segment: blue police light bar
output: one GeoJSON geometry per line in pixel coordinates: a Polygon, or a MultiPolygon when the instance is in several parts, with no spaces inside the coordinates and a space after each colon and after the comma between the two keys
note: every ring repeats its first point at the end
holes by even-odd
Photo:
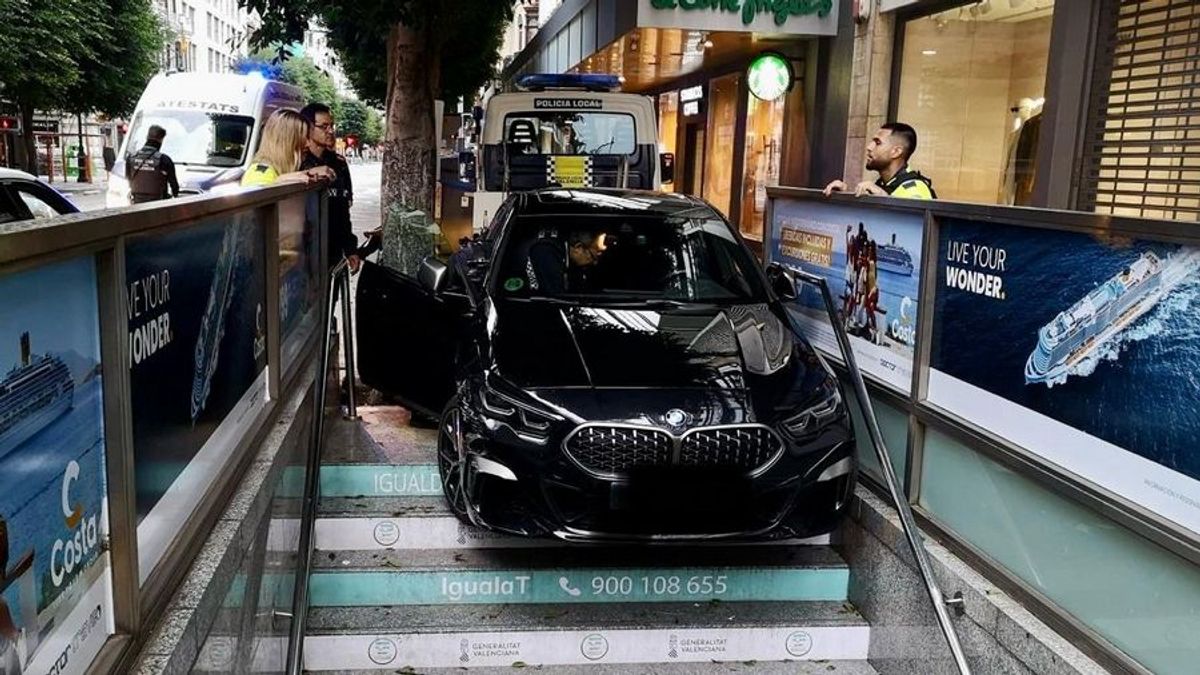
{"type": "Polygon", "coordinates": [[[532,74],[524,76],[518,79],[516,84],[518,88],[527,91],[541,91],[547,89],[580,89],[590,91],[615,91],[621,88],[621,80],[619,76],[610,74],[572,73],[565,74],[532,74]]]}

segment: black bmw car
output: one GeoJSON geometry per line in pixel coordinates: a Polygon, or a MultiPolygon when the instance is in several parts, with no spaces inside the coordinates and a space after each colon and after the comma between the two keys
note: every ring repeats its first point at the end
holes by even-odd
{"type": "Polygon", "coordinates": [[[487,230],[445,264],[430,257],[414,279],[377,265],[365,265],[358,284],[359,369],[364,382],[439,420],[438,458],[446,500],[460,519],[501,532],[579,540],[674,540],[810,536],[831,531],[849,502],[856,476],[852,427],[834,375],[791,322],[783,303],[796,297],[794,281],[782,267],[761,268],[736,231],[709,205],[692,197],[636,191],[552,189],[511,195],[487,230]]]}

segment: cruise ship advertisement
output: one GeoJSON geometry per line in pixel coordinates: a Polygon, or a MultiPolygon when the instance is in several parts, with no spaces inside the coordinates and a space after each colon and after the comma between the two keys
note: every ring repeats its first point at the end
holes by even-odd
{"type": "MultiPolygon", "coordinates": [[[[923,216],[822,202],[776,199],[768,254],[771,261],[825,277],[862,370],[901,390],[908,391],[911,385],[922,255],[923,216]]],[[[840,359],[840,354],[819,289],[804,284],[793,314],[815,345],[840,359]]]]}
{"type": "Polygon", "coordinates": [[[1177,245],[1127,239],[1100,239],[1086,235],[944,219],[940,235],[929,398],[975,421],[991,419],[999,432],[1068,469],[1200,532],[1200,452],[1195,443],[1200,433],[1200,250],[1177,245]]]}
{"type": "Polygon", "coordinates": [[[0,416],[0,673],[49,673],[56,662],[67,664],[53,672],[82,673],[112,630],[110,571],[100,545],[107,530],[102,374],[100,366],[99,324],[94,261],[86,257],[0,277],[0,416]]]}
{"type": "Polygon", "coordinates": [[[266,340],[265,268],[261,226],[252,213],[212,220],[171,234],[136,238],[126,245],[126,264],[131,391],[139,536],[157,538],[158,547],[140,539],[138,552],[164,550],[185,515],[208,487],[209,477],[203,473],[215,464],[201,452],[229,450],[219,440],[209,443],[222,425],[244,414],[245,400],[265,395],[255,383],[265,382],[266,340]]]}

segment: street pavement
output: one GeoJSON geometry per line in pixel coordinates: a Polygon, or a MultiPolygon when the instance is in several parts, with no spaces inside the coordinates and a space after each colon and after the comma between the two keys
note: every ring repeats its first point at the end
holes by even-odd
{"type": "MultiPolygon", "coordinates": [[[[81,183],[74,181],[63,181],[59,176],[50,186],[62,194],[82,211],[93,211],[105,208],[105,192],[108,187],[105,176],[101,176],[90,183],[81,183]]],[[[40,177],[44,182],[47,176],[40,177]]]]}
{"type": "MultiPolygon", "coordinates": [[[[355,196],[352,212],[353,230],[362,240],[362,235],[380,225],[380,200],[381,166],[380,162],[350,164],[355,196]]],[[[105,208],[105,193],[107,186],[105,178],[101,177],[91,183],[65,182],[60,178],[50,185],[63,194],[82,211],[93,211],[105,208]]]]}

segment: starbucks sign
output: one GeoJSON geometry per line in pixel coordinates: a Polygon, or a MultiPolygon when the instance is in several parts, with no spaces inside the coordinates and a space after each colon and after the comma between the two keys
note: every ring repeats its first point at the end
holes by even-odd
{"type": "Polygon", "coordinates": [[[791,88],[793,77],[791,66],[785,57],[773,52],[767,52],[760,55],[753,60],[747,70],[747,80],[750,92],[757,98],[767,101],[773,101],[784,95],[791,88]]]}
{"type": "Polygon", "coordinates": [[[639,4],[648,5],[648,9],[660,15],[652,18],[640,12],[638,25],[710,30],[777,32],[832,35],[836,28],[835,4],[833,0],[642,0],[639,4]],[[662,22],[661,15],[667,15],[667,19],[662,22]]]}

